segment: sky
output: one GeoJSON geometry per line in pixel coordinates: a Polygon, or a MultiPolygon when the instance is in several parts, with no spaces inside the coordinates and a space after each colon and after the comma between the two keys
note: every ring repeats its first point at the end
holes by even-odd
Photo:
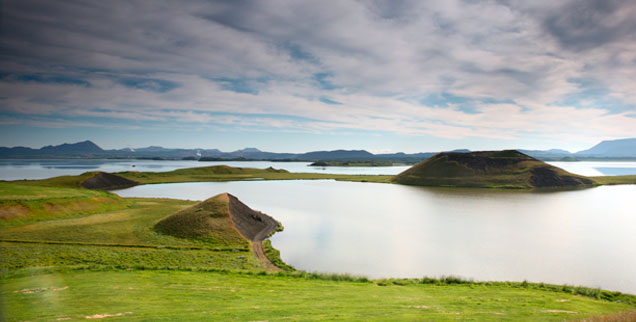
{"type": "Polygon", "coordinates": [[[0,4],[0,146],[40,146],[90,140],[107,149],[152,146],[191,148],[216,148],[227,152],[250,146],[273,152],[300,152],[341,149],[364,149],[374,152],[420,152],[458,149],[485,150],[512,148],[584,150],[603,140],[636,137],[636,1],[595,0],[531,1],[502,0],[498,1],[451,0],[429,1],[376,0],[362,1],[168,1],[158,0],[96,1],[2,0],[0,4]]]}

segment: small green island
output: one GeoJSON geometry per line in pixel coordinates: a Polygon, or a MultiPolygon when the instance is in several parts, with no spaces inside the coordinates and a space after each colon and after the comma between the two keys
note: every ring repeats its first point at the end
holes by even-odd
{"type": "Polygon", "coordinates": [[[463,153],[453,152],[445,152],[439,153],[392,178],[392,182],[410,185],[459,187],[530,189],[539,188],[566,188],[589,187],[600,184],[593,179],[569,173],[564,170],[545,163],[515,150],[506,150],[502,151],[490,151],[463,153]]]}
{"type": "Polygon", "coordinates": [[[125,320],[169,320],[192,321],[217,320],[242,321],[313,320],[470,320],[474,321],[509,320],[561,321],[565,319],[588,319],[592,321],[635,318],[636,296],[592,288],[527,282],[473,281],[452,277],[393,278],[376,280],[350,275],[313,273],[295,269],[284,262],[267,238],[283,228],[273,214],[264,214],[251,208],[232,195],[224,193],[200,202],[154,198],[122,198],[106,190],[136,185],[174,182],[324,179],[431,186],[520,189],[590,187],[602,184],[635,183],[636,176],[600,180],[571,174],[515,151],[441,153],[396,176],[369,176],[293,173],[282,170],[239,168],[218,166],[184,169],[167,172],[89,172],[76,176],[66,176],[47,179],[0,182],[0,285],[2,313],[6,321],[75,320],[114,318],[125,320]]]}
{"type": "Polygon", "coordinates": [[[326,160],[328,161],[317,161],[310,164],[307,166],[314,167],[389,167],[395,165],[393,162],[389,161],[376,160],[370,161],[332,161],[326,160]]]}

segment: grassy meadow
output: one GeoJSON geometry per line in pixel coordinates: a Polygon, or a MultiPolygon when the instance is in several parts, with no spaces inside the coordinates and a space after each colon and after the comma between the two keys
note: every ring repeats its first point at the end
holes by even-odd
{"type": "Polygon", "coordinates": [[[105,212],[120,209],[126,209],[129,205],[130,201],[108,192],[68,188],[21,185],[4,182],[0,182],[0,227],[16,226],[46,220],[68,218],[105,212]]]}
{"type": "Polygon", "coordinates": [[[634,310],[634,305],[608,302],[571,294],[509,285],[484,285],[462,284],[454,285],[413,283],[402,285],[382,285],[372,281],[366,282],[337,281],[270,274],[244,274],[237,272],[205,272],[141,270],[124,271],[104,270],[29,270],[14,273],[4,278],[2,285],[6,318],[11,321],[48,321],[62,319],[70,321],[112,316],[122,320],[183,321],[310,321],[330,320],[349,321],[427,320],[444,321],[463,320],[476,321],[513,320],[560,321],[634,310]]]}
{"type": "MultiPolygon", "coordinates": [[[[136,321],[197,321],[220,320],[226,321],[401,320],[467,320],[474,321],[515,320],[560,321],[636,310],[636,296],[593,289],[528,283],[472,282],[453,278],[437,279],[401,279],[371,280],[344,275],[309,273],[295,270],[280,259],[280,253],[266,239],[264,249],[271,262],[285,271],[276,273],[266,271],[252,253],[250,243],[232,238],[237,232],[217,231],[215,238],[176,237],[158,232],[152,227],[164,217],[196,204],[192,201],[165,199],[121,198],[108,192],[74,188],[77,177],[64,177],[38,181],[46,186],[37,186],[35,181],[0,184],[0,202],[3,215],[0,220],[0,315],[0,321],[68,321],[107,318],[136,321]],[[20,215],[4,216],[17,205],[22,208],[20,215]]],[[[188,170],[145,179],[150,180],[176,180],[189,176],[192,180],[217,176],[246,176],[244,172],[197,177],[202,170],[188,170]]],[[[269,171],[271,176],[292,176],[297,174],[269,171]]],[[[143,179],[137,172],[131,179],[138,181],[143,179]]]]}

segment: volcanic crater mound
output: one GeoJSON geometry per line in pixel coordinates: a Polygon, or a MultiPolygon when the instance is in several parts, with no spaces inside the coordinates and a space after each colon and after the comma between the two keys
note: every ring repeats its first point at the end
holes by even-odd
{"type": "Polygon", "coordinates": [[[81,183],[81,187],[88,189],[103,190],[121,189],[130,187],[140,184],[137,182],[129,179],[113,174],[105,172],[98,172],[91,177],[85,180],[81,183]]]}
{"type": "Polygon", "coordinates": [[[227,243],[245,241],[262,241],[279,228],[279,223],[271,217],[261,212],[253,210],[234,196],[228,193],[224,193],[208,199],[164,218],[155,225],[155,230],[165,234],[186,238],[208,238],[227,243]]]}
{"type": "Polygon", "coordinates": [[[506,150],[502,151],[485,151],[464,153],[456,152],[445,152],[439,153],[399,174],[392,178],[393,182],[410,185],[435,186],[474,187],[509,188],[571,188],[589,186],[596,184],[593,180],[583,176],[572,174],[564,170],[531,157],[515,150],[506,150]]]}

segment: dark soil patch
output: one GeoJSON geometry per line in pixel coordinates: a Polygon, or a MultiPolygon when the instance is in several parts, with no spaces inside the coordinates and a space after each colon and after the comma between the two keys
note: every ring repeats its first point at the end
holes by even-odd
{"type": "Polygon", "coordinates": [[[131,187],[139,184],[138,182],[131,180],[112,174],[104,172],[98,172],[93,176],[83,181],[81,184],[82,187],[87,189],[104,190],[121,189],[131,187]]]}
{"type": "Polygon", "coordinates": [[[559,175],[554,169],[549,166],[543,166],[541,167],[536,167],[531,170],[532,175],[530,181],[533,186],[538,188],[555,187],[571,187],[585,185],[591,185],[595,183],[592,180],[584,178],[571,176],[567,175],[559,175]]]}
{"type": "Polygon", "coordinates": [[[251,241],[262,241],[278,228],[279,224],[271,217],[261,212],[252,209],[238,200],[235,196],[228,194],[229,200],[229,212],[233,222],[238,231],[247,239],[251,241]]]}
{"type": "Polygon", "coordinates": [[[509,152],[502,156],[496,155],[492,155],[492,153],[486,152],[462,153],[450,152],[442,154],[447,158],[448,161],[453,161],[472,169],[484,172],[489,168],[496,169],[504,168],[514,166],[525,161],[538,161],[538,160],[516,151],[500,151],[503,152],[509,152]]]}

